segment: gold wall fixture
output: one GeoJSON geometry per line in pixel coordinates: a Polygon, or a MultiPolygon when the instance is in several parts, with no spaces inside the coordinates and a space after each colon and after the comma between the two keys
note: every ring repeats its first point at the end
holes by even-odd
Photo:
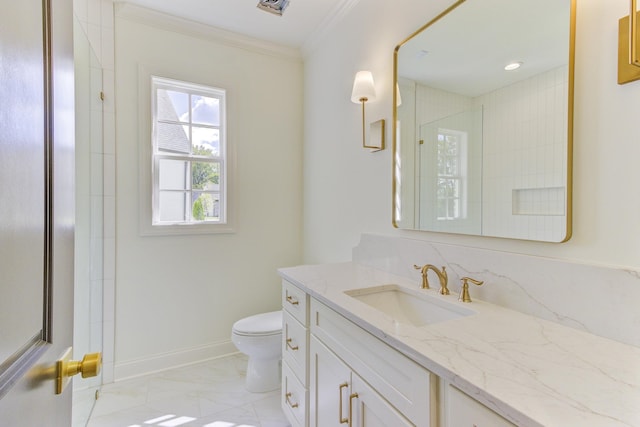
{"type": "Polygon", "coordinates": [[[373,152],[383,150],[385,147],[385,122],[384,118],[379,120],[371,123],[370,126],[370,130],[369,141],[367,145],[364,145],[364,148],[371,148],[373,152]]]}
{"type": "Polygon", "coordinates": [[[362,143],[363,147],[372,149],[372,152],[383,150],[385,147],[385,124],[384,119],[376,121],[370,125],[371,140],[367,143],[365,127],[365,103],[369,101],[374,101],[376,97],[374,82],[371,71],[360,71],[356,73],[352,90],[351,101],[362,106],[362,143]]]}
{"type": "Polygon", "coordinates": [[[638,51],[638,46],[640,42],[637,23],[638,19],[637,0],[630,0],[630,15],[624,17],[619,20],[619,35],[618,58],[618,84],[625,84],[640,79],[640,55],[638,51]]]}

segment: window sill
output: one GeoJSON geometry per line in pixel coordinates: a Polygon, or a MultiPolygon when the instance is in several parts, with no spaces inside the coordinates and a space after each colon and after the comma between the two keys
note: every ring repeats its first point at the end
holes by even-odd
{"type": "Polygon", "coordinates": [[[228,224],[174,224],[152,225],[151,224],[141,225],[140,230],[140,236],[160,236],[183,235],[221,234],[231,234],[235,233],[235,229],[232,225],[227,223],[228,224]]]}

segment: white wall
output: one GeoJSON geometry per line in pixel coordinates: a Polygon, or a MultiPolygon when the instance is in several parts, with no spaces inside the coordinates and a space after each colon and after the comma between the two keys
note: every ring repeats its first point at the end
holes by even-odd
{"type": "Polygon", "coordinates": [[[117,246],[115,360],[116,379],[236,351],[230,341],[231,327],[234,321],[251,314],[278,309],[280,302],[280,281],[276,273],[278,267],[300,263],[302,256],[301,220],[302,94],[302,63],[300,58],[231,44],[203,31],[197,32],[195,25],[183,26],[181,21],[142,12],[128,13],[123,8],[116,13],[117,165],[117,246]],[[140,237],[138,228],[139,198],[138,190],[139,145],[149,143],[144,129],[149,129],[148,117],[139,118],[139,111],[148,99],[139,99],[139,68],[158,75],[227,89],[228,146],[234,153],[236,172],[230,199],[236,214],[236,233],[230,234],[140,237]]]}
{"type": "Polygon", "coordinates": [[[574,204],[573,237],[568,243],[556,244],[396,230],[391,226],[391,149],[372,154],[360,147],[360,109],[349,100],[354,73],[363,68],[373,71],[379,98],[367,105],[368,121],[392,118],[392,55],[394,46],[453,2],[442,0],[434,1],[410,0],[395,8],[382,0],[368,0],[359,2],[320,45],[305,58],[304,243],[306,262],[347,261],[362,232],[374,232],[454,244],[602,264],[640,268],[640,192],[635,190],[640,177],[637,161],[640,156],[640,144],[635,125],[640,105],[640,82],[619,86],[617,82],[617,36],[618,18],[628,14],[628,0],[578,0],[575,89],[574,155],[574,204]]]}

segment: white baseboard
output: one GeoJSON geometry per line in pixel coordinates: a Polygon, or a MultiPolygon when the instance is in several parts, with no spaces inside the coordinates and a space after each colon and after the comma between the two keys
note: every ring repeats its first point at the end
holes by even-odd
{"type": "Polygon", "coordinates": [[[118,363],[117,361],[114,366],[114,382],[125,380],[188,365],[194,364],[221,357],[233,354],[238,353],[237,349],[230,340],[221,342],[179,351],[162,354],[154,355],[150,357],[137,359],[118,363]]]}

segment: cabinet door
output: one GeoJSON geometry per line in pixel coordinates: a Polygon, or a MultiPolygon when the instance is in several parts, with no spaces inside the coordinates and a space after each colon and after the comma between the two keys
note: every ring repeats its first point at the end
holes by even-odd
{"type": "Polygon", "coordinates": [[[309,352],[310,360],[310,399],[309,404],[310,414],[309,418],[311,427],[322,427],[343,426],[348,423],[349,395],[350,391],[351,371],[344,363],[319,341],[315,337],[311,336],[309,352]]]}
{"type": "Polygon", "coordinates": [[[352,390],[350,397],[349,407],[351,411],[353,426],[362,427],[400,427],[405,426],[409,427],[413,425],[390,405],[389,403],[378,394],[364,381],[357,375],[353,372],[352,377],[352,390]]]}
{"type": "Polygon", "coordinates": [[[448,421],[447,425],[450,427],[517,427],[499,415],[467,395],[449,384],[447,404],[448,421]]]}
{"type": "Polygon", "coordinates": [[[308,385],[307,372],[307,350],[308,344],[307,329],[303,326],[287,311],[283,309],[283,330],[282,353],[283,360],[285,360],[304,386],[308,385]]]}
{"type": "Polygon", "coordinates": [[[287,418],[293,427],[307,427],[307,391],[303,386],[285,361],[282,365],[282,392],[281,407],[287,418]]]}

